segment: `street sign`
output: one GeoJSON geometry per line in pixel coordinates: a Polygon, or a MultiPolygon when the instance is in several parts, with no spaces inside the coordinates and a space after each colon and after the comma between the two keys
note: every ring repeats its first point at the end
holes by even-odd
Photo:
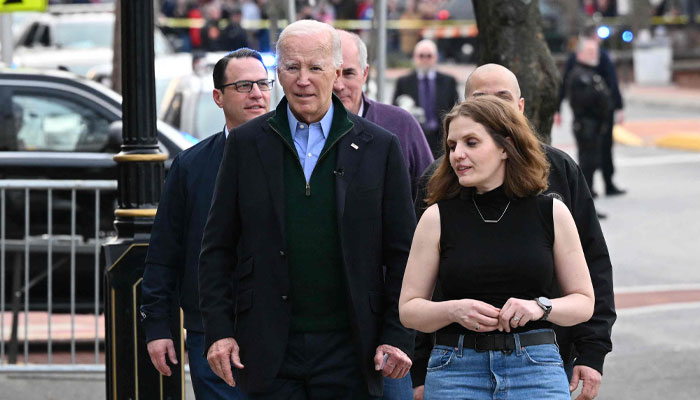
{"type": "Polygon", "coordinates": [[[30,11],[46,11],[47,7],[48,0],[0,0],[0,13],[7,12],[30,11]]]}

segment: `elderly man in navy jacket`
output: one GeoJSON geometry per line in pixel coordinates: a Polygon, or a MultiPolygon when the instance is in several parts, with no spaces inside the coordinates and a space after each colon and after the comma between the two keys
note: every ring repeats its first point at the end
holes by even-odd
{"type": "Polygon", "coordinates": [[[214,189],[215,180],[229,131],[247,121],[269,111],[270,91],[273,82],[269,80],[260,54],[253,50],[242,48],[230,53],[217,62],[213,70],[214,89],[213,93],[214,101],[223,110],[226,122],[222,131],[211,136],[175,157],[170,169],[152,230],[142,288],[142,314],[149,354],[154,365],[160,373],[170,376],[171,371],[167,361],[173,364],[177,363],[170,327],[174,305],[181,307],[184,312],[191,377],[196,397],[202,399],[240,399],[244,397],[239,389],[231,387],[213,373],[203,355],[204,336],[199,304],[197,280],[198,260],[202,236],[214,189]]]}
{"type": "Polygon", "coordinates": [[[417,183],[425,170],[434,160],[430,148],[419,123],[408,111],[396,106],[376,102],[368,98],[363,92],[363,87],[367,80],[369,72],[369,66],[367,62],[367,47],[357,34],[338,29],[342,44],[343,57],[342,74],[335,82],[333,90],[348,110],[357,115],[361,116],[393,133],[398,137],[411,180],[412,195],[415,196],[417,183]]]}

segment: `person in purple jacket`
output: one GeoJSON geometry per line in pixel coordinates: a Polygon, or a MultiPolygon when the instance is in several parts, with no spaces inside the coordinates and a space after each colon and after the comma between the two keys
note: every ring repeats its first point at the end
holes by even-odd
{"type": "Polygon", "coordinates": [[[430,148],[419,124],[410,113],[399,107],[381,103],[370,100],[363,92],[363,87],[368,78],[369,68],[367,61],[367,48],[359,36],[350,32],[338,30],[341,40],[343,57],[342,74],[335,82],[333,90],[349,111],[365,118],[394,134],[398,137],[410,176],[412,196],[416,196],[416,185],[425,170],[434,160],[430,148]]]}

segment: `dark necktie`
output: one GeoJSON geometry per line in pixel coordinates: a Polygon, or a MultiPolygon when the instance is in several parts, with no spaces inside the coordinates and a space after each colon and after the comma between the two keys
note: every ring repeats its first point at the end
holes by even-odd
{"type": "Polygon", "coordinates": [[[434,130],[438,128],[437,118],[435,110],[435,100],[434,85],[427,75],[420,79],[419,98],[419,102],[425,113],[426,120],[425,125],[427,129],[434,130]]]}

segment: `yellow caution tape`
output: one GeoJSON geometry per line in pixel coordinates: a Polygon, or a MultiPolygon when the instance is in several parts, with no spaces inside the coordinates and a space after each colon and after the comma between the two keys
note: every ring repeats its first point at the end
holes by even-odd
{"type": "MultiPolygon", "coordinates": [[[[414,30],[430,28],[434,29],[442,27],[467,27],[471,29],[476,29],[476,20],[432,20],[408,19],[406,20],[387,20],[387,29],[409,29],[414,30]]],[[[201,28],[205,26],[206,20],[202,18],[174,18],[160,17],[157,22],[159,26],[173,28],[201,28]]],[[[372,20],[337,20],[332,23],[335,28],[353,30],[367,30],[372,28],[372,20]]],[[[270,26],[270,20],[243,20],[241,26],[245,29],[268,29],[270,26]]],[[[278,20],[278,28],[285,28],[288,24],[286,18],[278,20]]]]}
{"type": "MultiPolygon", "coordinates": [[[[476,20],[471,19],[463,20],[434,20],[407,19],[403,20],[387,20],[387,29],[402,30],[404,29],[409,30],[432,29],[443,27],[476,27],[476,20]]],[[[178,28],[202,28],[207,21],[203,18],[177,18],[159,17],[157,21],[158,25],[163,27],[178,28]]],[[[372,20],[337,20],[332,24],[335,28],[353,30],[367,30],[372,28],[372,20]]],[[[655,16],[650,18],[651,25],[678,25],[687,24],[690,19],[686,16],[683,15],[679,16],[655,16]]],[[[266,19],[264,20],[244,20],[241,24],[244,29],[269,29],[270,25],[270,21],[266,19]]],[[[601,20],[601,25],[622,25],[629,24],[629,19],[621,17],[606,17],[601,20]]],[[[288,24],[286,19],[278,19],[278,28],[285,28],[288,24]]],[[[700,23],[700,14],[696,18],[696,22],[700,23]]]]}

